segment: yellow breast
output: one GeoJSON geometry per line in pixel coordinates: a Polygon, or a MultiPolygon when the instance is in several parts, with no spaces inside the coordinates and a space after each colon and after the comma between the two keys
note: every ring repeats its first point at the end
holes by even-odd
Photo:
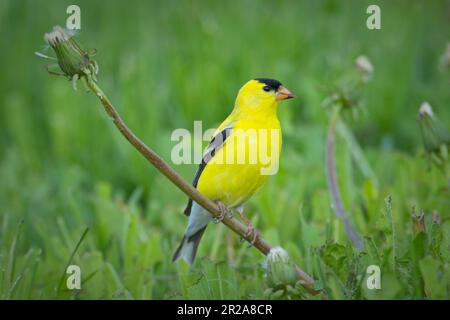
{"type": "Polygon", "coordinates": [[[220,201],[230,207],[238,206],[246,201],[266,182],[267,178],[278,170],[279,157],[282,142],[280,125],[275,113],[269,117],[237,120],[233,124],[233,128],[230,135],[226,140],[223,146],[207,164],[200,177],[197,187],[199,191],[214,201],[220,201]]]}

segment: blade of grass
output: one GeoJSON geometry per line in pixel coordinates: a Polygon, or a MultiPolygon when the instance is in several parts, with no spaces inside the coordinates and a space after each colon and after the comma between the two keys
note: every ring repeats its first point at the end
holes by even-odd
{"type": "Polygon", "coordinates": [[[376,185],[378,185],[378,179],[365,156],[359,144],[355,138],[353,134],[346,124],[342,121],[338,121],[337,126],[338,133],[343,137],[356,163],[360,170],[366,178],[372,178],[376,185]]]}
{"type": "Polygon", "coordinates": [[[17,244],[19,240],[20,234],[24,221],[25,220],[21,220],[19,223],[17,230],[11,243],[11,244],[8,256],[8,261],[6,271],[5,283],[4,288],[9,288],[8,291],[9,293],[14,284],[13,282],[15,265],[16,261],[17,244]]]}
{"type": "Polygon", "coordinates": [[[24,278],[25,272],[29,270],[28,266],[32,258],[36,255],[34,250],[30,249],[25,255],[23,265],[21,270],[17,277],[15,279],[13,283],[8,292],[6,299],[11,299],[11,298],[17,289],[22,279],[24,278]]]}
{"type": "Polygon", "coordinates": [[[397,270],[396,265],[397,260],[396,251],[396,234],[393,221],[392,214],[392,198],[393,197],[389,196],[385,199],[385,207],[386,215],[389,225],[391,229],[392,239],[392,266],[395,274],[397,270]]]}
{"type": "Polygon", "coordinates": [[[57,289],[56,296],[59,297],[59,294],[63,283],[65,278],[67,268],[71,263],[73,259],[81,244],[89,230],[89,228],[87,227],[82,234],[75,247],[73,251],[66,264],[61,276],[57,289]]]}

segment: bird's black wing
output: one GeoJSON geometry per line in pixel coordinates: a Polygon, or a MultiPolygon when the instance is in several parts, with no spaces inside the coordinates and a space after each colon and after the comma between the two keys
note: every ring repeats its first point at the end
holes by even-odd
{"type": "MultiPolygon", "coordinates": [[[[213,158],[215,154],[223,145],[226,139],[230,136],[232,128],[231,126],[227,126],[212,139],[205,151],[201,162],[197,170],[192,183],[194,187],[197,187],[198,182],[200,178],[201,174],[209,161],[213,158]]],[[[192,207],[192,200],[193,199],[189,198],[188,203],[183,213],[188,216],[190,215],[192,207]]]]}

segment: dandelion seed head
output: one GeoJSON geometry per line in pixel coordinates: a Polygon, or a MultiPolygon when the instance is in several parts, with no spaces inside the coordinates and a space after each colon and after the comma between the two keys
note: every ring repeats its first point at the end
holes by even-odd
{"type": "Polygon", "coordinates": [[[366,82],[371,79],[373,72],[374,72],[374,68],[371,62],[368,57],[364,55],[359,55],[355,61],[355,65],[357,69],[362,75],[364,82],[366,82]]]}
{"type": "Polygon", "coordinates": [[[72,30],[68,30],[63,28],[59,26],[54,26],[53,30],[49,33],[45,33],[44,38],[44,39],[50,46],[54,47],[59,44],[63,42],[67,41],[75,34],[72,30]]]}
{"type": "Polygon", "coordinates": [[[423,101],[419,109],[419,117],[422,119],[426,117],[433,117],[433,111],[431,105],[427,102],[425,101],[424,103],[423,101]]]}

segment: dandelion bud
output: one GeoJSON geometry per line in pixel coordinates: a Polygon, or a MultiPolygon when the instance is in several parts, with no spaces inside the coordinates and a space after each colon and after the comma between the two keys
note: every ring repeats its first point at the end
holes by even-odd
{"type": "Polygon", "coordinates": [[[430,104],[427,102],[423,102],[420,107],[419,110],[419,117],[422,118],[429,117],[433,117],[433,111],[430,104]]]}
{"type": "Polygon", "coordinates": [[[266,264],[266,274],[267,280],[269,285],[273,287],[281,286],[294,285],[298,279],[297,278],[295,267],[288,254],[285,250],[280,247],[276,247],[271,249],[267,257],[266,264]]]}
{"type": "Polygon", "coordinates": [[[374,71],[374,69],[372,64],[368,58],[368,57],[364,55],[359,55],[361,56],[358,56],[355,62],[355,65],[357,69],[360,73],[362,77],[363,82],[368,82],[371,78],[374,71]]]}
{"type": "Polygon", "coordinates": [[[450,146],[450,133],[447,129],[434,114],[430,104],[427,102],[423,102],[419,110],[419,114],[418,118],[422,134],[423,141],[425,149],[432,160],[439,166],[443,166],[448,159],[448,149],[450,146]]]}
{"type": "Polygon", "coordinates": [[[443,71],[450,70],[450,43],[448,43],[445,50],[440,59],[440,66],[443,71]]]}
{"type": "Polygon", "coordinates": [[[441,224],[441,218],[438,212],[437,211],[433,211],[432,214],[432,220],[433,224],[439,224],[437,225],[441,224]]]}
{"type": "MultiPolygon", "coordinates": [[[[44,39],[55,52],[58,65],[64,75],[75,81],[85,76],[92,76],[93,79],[96,80],[95,76],[98,72],[98,64],[90,58],[94,53],[89,53],[83,50],[80,46],[74,39],[74,32],[70,30],[67,30],[59,26],[54,26],[52,31],[44,35],[44,39]]],[[[46,56],[37,52],[37,55],[45,57],[46,56]]],[[[48,66],[47,70],[52,73],[57,73],[55,72],[51,72],[48,66]]]]}

